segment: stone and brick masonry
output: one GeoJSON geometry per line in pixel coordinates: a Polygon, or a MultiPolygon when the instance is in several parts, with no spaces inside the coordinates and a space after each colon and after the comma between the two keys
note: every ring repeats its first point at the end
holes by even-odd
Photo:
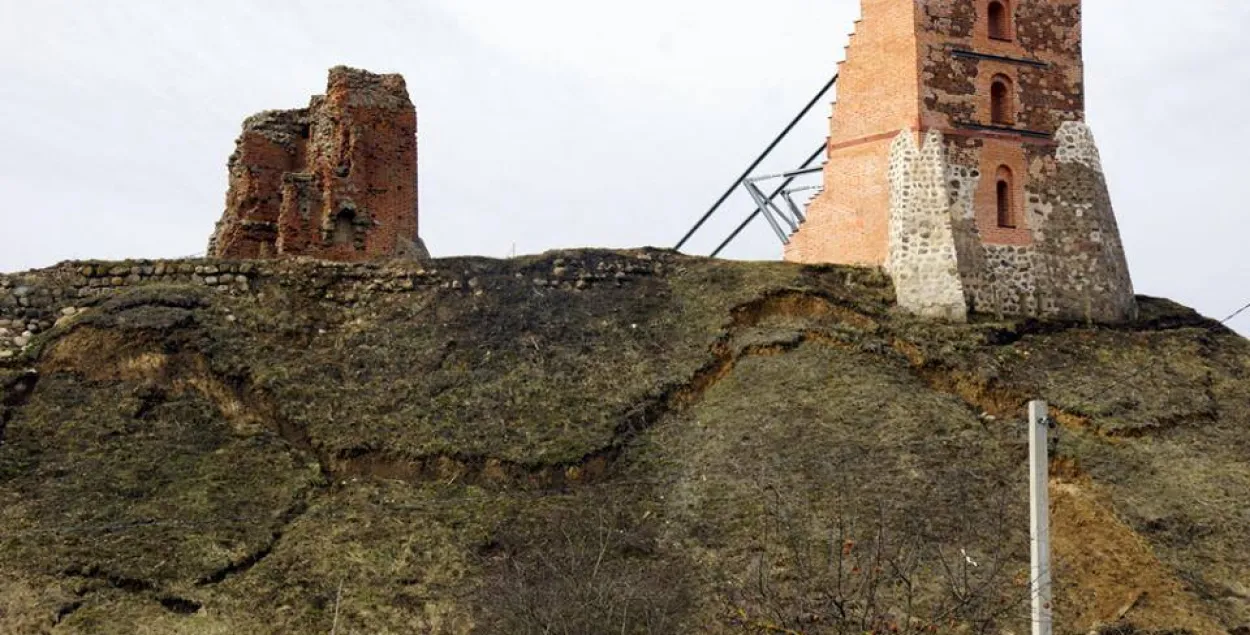
{"type": "Polygon", "coordinates": [[[1136,311],[1133,290],[1097,149],[1085,122],[1080,0],[862,0],[862,14],[840,69],[822,194],[808,207],[808,219],[785,250],[788,261],[884,266],[894,280],[900,306],[922,315],[960,320],[975,312],[1115,322],[1132,318],[1136,311]]]}
{"type": "Polygon", "coordinates": [[[232,259],[257,259],[302,255],[320,259],[355,262],[395,257],[428,257],[418,234],[418,214],[416,113],[400,74],[380,75],[340,66],[330,70],[327,94],[314,97],[306,109],[262,112],[247,119],[229,162],[229,186],[226,209],[209,243],[208,257],[232,259]]]}
{"type": "MultiPolygon", "coordinates": [[[[822,193],[808,209],[808,219],[785,251],[789,261],[883,266],[893,279],[899,304],[918,314],[957,320],[979,312],[1115,322],[1133,317],[1137,308],[1098,153],[1084,117],[1079,0],[863,0],[863,15],[842,66],[822,193]]],[[[227,208],[210,242],[207,261],[71,262],[40,272],[0,276],[0,361],[13,358],[43,331],[118,291],[141,284],[200,284],[229,294],[257,294],[258,286],[307,276],[335,281],[327,292],[349,298],[361,289],[406,290],[434,284],[474,292],[473,278],[429,272],[418,265],[361,262],[428,257],[418,236],[416,115],[402,77],[338,67],[330,70],[328,91],[302,110],[263,112],[248,119],[231,158],[227,208]],[[309,256],[311,261],[265,262],[283,256],[309,256]]],[[[579,289],[606,277],[620,282],[648,265],[595,263],[595,267],[563,266],[534,284],[579,289]]]]}
{"type": "MultiPolygon", "coordinates": [[[[386,262],[351,263],[309,259],[245,260],[204,259],[108,261],[68,261],[46,269],[0,275],[0,365],[13,362],[42,335],[59,326],[71,325],[79,316],[111,298],[142,288],[179,286],[277,304],[289,303],[289,289],[297,287],[313,297],[348,306],[374,296],[413,293],[434,289],[476,296],[492,292],[500,267],[485,258],[454,258],[436,261],[393,260],[386,262]]],[[[649,250],[622,252],[584,250],[563,253],[551,258],[514,262],[516,283],[533,286],[535,293],[562,291],[576,293],[604,285],[623,287],[640,278],[659,275],[676,266],[672,253],[649,250]]]]}

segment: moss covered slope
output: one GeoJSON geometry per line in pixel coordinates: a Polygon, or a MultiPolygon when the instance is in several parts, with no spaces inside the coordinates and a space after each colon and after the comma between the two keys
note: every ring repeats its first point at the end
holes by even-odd
{"type": "Polygon", "coordinates": [[[315,263],[290,263],[279,275],[255,276],[246,294],[189,284],[151,284],[94,296],[0,368],[0,633],[591,633],[939,631],[1027,632],[1028,551],[1023,406],[1029,398],[1048,398],[1058,424],[1052,485],[1058,621],[1065,632],[1106,626],[1219,634],[1250,625],[1250,519],[1244,502],[1250,494],[1250,348],[1243,339],[1179,306],[1146,298],[1140,323],[1113,329],[1074,324],[990,321],[957,327],[916,321],[892,311],[889,283],[875,270],[696,260],[661,251],[578,251],[511,260],[439,260],[439,285],[395,283],[430,273],[401,269],[332,275],[315,263]]]}

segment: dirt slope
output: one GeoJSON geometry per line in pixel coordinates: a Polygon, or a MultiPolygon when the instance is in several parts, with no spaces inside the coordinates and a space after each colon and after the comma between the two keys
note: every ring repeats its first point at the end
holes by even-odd
{"type": "MultiPolygon", "coordinates": [[[[448,284],[416,286],[330,279],[312,263],[293,263],[281,276],[257,277],[248,293],[221,293],[192,284],[151,284],[94,297],[0,368],[0,633],[657,633],[1028,632],[1025,401],[1045,397],[1057,421],[1052,505],[1058,630],[1245,632],[1250,626],[1250,349],[1245,340],[1180,306],[1144,297],[1140,323],[1115,329],[1076,324],[986,321],[960,327],[919,322],[891,311],[888,280],[874,270],[694,260],[663,251],[578,251],[504,261],[461,259],[436,262],[448,284]]],[[[426,274],[397,266],[377,272],[378,280],[426,274]]]]}

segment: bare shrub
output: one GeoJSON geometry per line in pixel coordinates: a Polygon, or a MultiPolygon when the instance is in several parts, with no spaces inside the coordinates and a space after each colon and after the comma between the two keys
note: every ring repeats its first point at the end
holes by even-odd
{"type": "Polygon", "coordinates": [[[531,523],[508,528],[483,550],[489,573],[481,595],[485,617],[477,631],[487,633],[574,635],[626,634],[633,635],[677,633],[691,602],[681,560],[661,555],[654,527],[621,511],[607,508],[590,511],[563,510],[548,516],[543,524],[531,523]]]}
{"type": "Polygon", "coordinates": [[[884,505],[859,515],[840,508],[830,517],[795,497],[769,488],[760,526],[759,552],[745,580],[729,592],[736,624],[752,631],[805,635],[856,633],[934,633],[958,628],[963,632],[988,633],[1027,619],[1029,590],[1026,566],[1021,578],[1020,540],[1009,538],[1006,527],[982,525],[962,536],[938,536],[932,529],[929,517],[914,510],[887,509],[884,505]]]}

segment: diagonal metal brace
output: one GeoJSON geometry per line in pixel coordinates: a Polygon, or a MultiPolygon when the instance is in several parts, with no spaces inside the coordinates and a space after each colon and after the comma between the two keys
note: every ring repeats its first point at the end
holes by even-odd
{"type": "MultiPolygon", "coordinates": [[[[757,203],[757,207],[723,242],[708,256],[714,258],[732,243],[747,226],[763,213],[757,203]]],[[[821,145],[814,151],[803,164],[805,170],[823,154],[827,152],[827,141],[822,141],[821,145]]],[[[795,177],[789,178],[768,197],[769,200],[775,199],[792,183],[795,177]]]]}

